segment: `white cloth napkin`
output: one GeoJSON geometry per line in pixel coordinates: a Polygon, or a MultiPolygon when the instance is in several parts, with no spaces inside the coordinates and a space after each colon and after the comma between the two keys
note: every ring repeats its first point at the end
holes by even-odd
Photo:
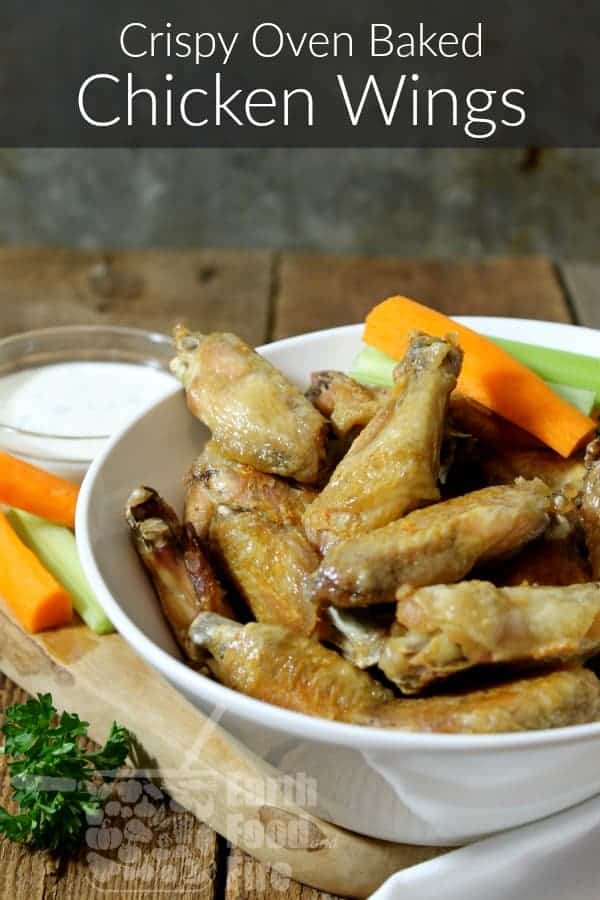
{"type": "Polygon", "coordinates": [[[600,900],[600,797],[596,797],[577,806],[543,820],[477,842],[393,875],[371,896],[370,900],[486,900],[600,900]]]}

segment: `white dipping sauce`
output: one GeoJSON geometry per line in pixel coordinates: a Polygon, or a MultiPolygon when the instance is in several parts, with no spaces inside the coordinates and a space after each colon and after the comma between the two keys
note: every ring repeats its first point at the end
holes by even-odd
{"type": "Polygon", "coordinates": [[[0,422],[11,427],[47,435],[92,437],[111,435],[129,420],[145,405],[166,395],[173,388],[174,378],[162,370],[133,364],[106,362],[73,362],[45,366],[13,373],[0,378],[0,422]]]}
{"type": "Polygon", "coordinates": [[[103,441],[94,440],[112,435],[145,408],[170,394],[179,382],[166,371],[147,366],[116,362],[67,362],[23,370],[0,377],[0,443],[5,449],[66,477],[81,480],[88,464],[103,445],[103,441]],[[74,437],[81,438],[76,441],[59,440],[74,437]],[[29,436],[20,432],[29,432],[42,437],[29,436]]]}

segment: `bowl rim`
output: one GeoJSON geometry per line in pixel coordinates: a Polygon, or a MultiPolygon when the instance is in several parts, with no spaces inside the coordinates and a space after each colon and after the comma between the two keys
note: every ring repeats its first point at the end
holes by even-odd
{"type": "MultiPolygon", "coordinates": [[[[473,750],[493,752],[542,746],[547,747],[568,743],[576,743],[600,736],[600,721],[557,728],[523,732],[492,734],[449,734],[398,730],[338,722],[286,709],[242,694],[206,677],[163,649],[129,618],[106,585],[95,559],[87,527],[92,512],[90,507],[92,491],[113,448],[146,416],[163,404],[170,403],[181,388],[175,386],[173,392],[143,411],[112,437],[92,464],[83,482],[76,510],[76,537],[83,567],[99,600],[116,628],[139,654],[180,690],[242,719],[302,738],[318,741],[325,744],[347,746],[362,750],[383,750],[463,752],[473,750]]],[[[456,321],[475,328],[482,324],[518,322],[523,326],[554,326],[561,331],[586,332],[591,336],[599,336],[595,329],[571,324],[510,317],[455,316],[456,321]]],[[[260,353],[276,346],[283,351],[318,337],[337,337],[340,333],[357,334],[363,323],[319,330],[269,343],[256,348],[260,353]]]]}
{"type": "MultiPolygon", "coordinates": [[[[145,339],[151,345],[164,345],[171,342],[171,338],[166,334],[156,331],[125,326],[97,324],[54,326],[20,332],[0,338],[0,353],[5,347],[25,341],[65,335],[95,335],[102,334],[145,339]]],[[[0,432],[7,432],[14,435],[42,441],[50,440],[70,446],[75,446],[93,441],[107,441],[111,435],[107,434],[99,435],[93,434],[77,435],[57,434],[29,430],[0,421],[0,432]]],[[[56,458],[30,454],[30,458],[34,458],[43,461],[52,461],[56,458]]],[[[145,363],[133,363],[131,364],[156,368],[151,362],[145,363]]],[[[88,459],[68,461],[83,463],[88,462],[88,459]]]]}

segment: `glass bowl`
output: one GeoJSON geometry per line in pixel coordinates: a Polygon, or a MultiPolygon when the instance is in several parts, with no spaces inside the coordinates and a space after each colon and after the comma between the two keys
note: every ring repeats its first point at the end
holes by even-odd
{"type": "MultiPolygon", "coordinates": [[[[10,403],[4,401],[17,383],[28,382],[27,373],[33,377],[44,367],[68,363],[123,363],[168,373],[168,363],[173,354],[172,340],[166,335],[127,327],[82,325],[50,328],[22,333],[0,340],[0,448],[64,477],[80,482],[91,462],[117,427],[107,428],[107,414],[102,427],[92,427],[89,404],[92,397],[84,392],[90,385],[82,386],[78,402],[87,405],[87,425],[81,428],[73,424],[77,417],[74,405],[65,410],[65,427],[49,429],[37,426],[35,405],[26,407],[27,426],[8,413],[10,403]]],[[[169,393],[178,384],[174,378],[165,374],[164,378],[148,378],[148,394],[140,397],[139,406],[131,411],[133,417],[146,405],[169,393]]],[[[121,374],[111,367],[112,378],[106,380],[114,392],[116,375],[125,378],[131,369],[124,369],[121,374]]],[[[103,400],[105,406],[111,402],[108,394],[103,400]]],[[[15,394],[13,409],[19,404],[15,394]]],[[[115,405],[122,398],[115,396],[115,405]]],[[[61,414],[58,406],[54,416],[61,414]]]]}

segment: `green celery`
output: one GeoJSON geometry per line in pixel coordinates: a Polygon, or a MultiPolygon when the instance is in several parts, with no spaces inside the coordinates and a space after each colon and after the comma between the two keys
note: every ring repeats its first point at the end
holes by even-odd
{"type": "Polygon", "coordinates": [[[547,385],[560,397],[585,415],[590,415],[596,404],[596,395],[594,391],[568,385],[546,381],[547,385]]]}
{"type": "Polygon", "coordinates": [[[13,508],[6,513],[9,521],[21,539],[36,555],[47,569],[51,573],[70,595],[75,609],[88,626],[97,634],[104,634],[114,631],[113,627],[89,586],[80,562],[74,535],[68,528],[53,523],[32,514],[13,508]]]}
{"type": "MultiPolygon", "coordinates": [[[[363,383],[390,387],[393,383],[393,371],[398,362],[371,346],[365,346],[360,352],[356,358],[350,373],[356,380],[363,383]]],[[[548,381],[548,386],[560,397],[583,413],[589,415],[595,405],[596,399],[595,391],[575,385],[552,382],[548,381]]],[[[525,364],[524,359],[519,360],[525,364]]]]}
{"type": "Polygon", "coordinates": [[[505,350],[512,356],[546,381],[594,391],[596,402],[600,404],[600,359],[572,352],[537,346],[502,338],[490,337],[492,342],[505,350]]]}
{"type": "Polygon", "coordinates": [[[370,346],[365,346],[355,359],[350,374],[356,380],[363,383],[390,387],[393,383],[393,371],[398,362],[386,354],[370,346]]]}

